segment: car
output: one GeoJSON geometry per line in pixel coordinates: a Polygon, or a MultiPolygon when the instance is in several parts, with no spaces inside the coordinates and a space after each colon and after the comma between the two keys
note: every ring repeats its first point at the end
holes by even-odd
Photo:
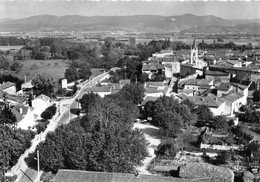
{"type": "Polygon", "coordinates": [[[142,121],[139,119],[135,119],[135,122],[140,123],[142,121]]]}
{"type": "Polygon", "coordinates": [[[148,121],[145,119],[140,122],[142,123],[146,123],[148,121]]]}

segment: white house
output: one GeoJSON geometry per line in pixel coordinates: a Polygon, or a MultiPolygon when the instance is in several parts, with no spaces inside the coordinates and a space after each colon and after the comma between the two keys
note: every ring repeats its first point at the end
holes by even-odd
{"type": "Polygon", "coordinates": [[[50,98],[47,96],[42,94],[38,96],[32,100],[32,105],[33,109],[34,117],[35,120],[39,118],[40,118],[41,113],[50,105],[50,98]]]}
{"type": "Polygon", "coordinates": [[[85,89],[85,93],[90,93],[92,92],[97,94],[101,97],[103,98],[104,96],[109,95],[112,93],[112,87],[110,86],[103,86],[99,87],[90,87],[85,89]]]}

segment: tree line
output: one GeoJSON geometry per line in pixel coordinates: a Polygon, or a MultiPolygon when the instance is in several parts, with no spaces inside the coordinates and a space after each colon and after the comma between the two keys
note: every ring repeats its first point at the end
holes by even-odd
{"type": "MultiPolygon", "coordinates": [[[[41,170],[48,171],[55,173],[61,168],[94,171],[121,172],[126,172],[133,173],[136,166],[140,165],[142,160],[147,156],[146,148],[147,144],[141,131],[132,129],[134,119],[138,117],[139,113],[136,103],[140,103],[144,91],[142,86],[135,84],[124,88],[119,93],[101,98],[97,94],[91,93],[85,94],[80,101],[84,113],[85,113],[83,117],[79,117],[71,121],[69,124],[60,126],[54,132],[48,133],[45,141],[39,144],[38,148],[40,155],[40,164],[41,170]]],[[[35,160],[36,152],[29,154],[29,157],[25,159],[29,167],[36,169],[37,167],[37,161],[35,160]]]]}
{"type": "MultiPolygon", "coordinates": [[[[7,103],[4,103],[4,107],[0,109],[0,150],[0,181],[2,181],[4,177],[3,174],[17,163],[19,158],[25,151],[27,149],[31,146],[31,140],[34,138],[35,134],[33,131],[29,130],[18,129],[16,126],[17,121],[16,116],[12,113],[11,109],[12,109],[7,103]]],[[[5,98],[4,101],[5,102],[5,98]]]]}

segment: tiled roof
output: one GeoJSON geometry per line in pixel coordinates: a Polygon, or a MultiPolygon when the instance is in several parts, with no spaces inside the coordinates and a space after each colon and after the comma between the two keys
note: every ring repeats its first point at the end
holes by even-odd
{"type": "Polygon", "coordinates": [[[213,94],[207,94],[209,95],[204,97],[200,96],[196,96],[190,97],[184,94],[180,94],[178,95],[184,99],[186,99],[186,98],[194,102],[196,106],[197,105],[205,105],[211,107],[217,108],[226,101],[224,99],[215,97],[213,94]]]}
{"type": "Polygon", "coordinates": [[[148,96],[146,96],[143,101],[141,105],[145,105],[148,101],[155,101],[159,98],[158,97],[148,96]]]}
{"type": "Polygon", "coordinates": [[[7,83],[2,83],[4,84],[0,85],[0,90],[4,91],[4,90],[8,88],[16,85],[15,83],[9,82],[5,82],[7,83]]]}
{"type": "Polygon", "coordinates": [[[145,85],[147,87],[158,87],[161,86],[159,87],[164,86],[166,85],[162,82],[145,82],[144,86],[145,85]]]}
{"type": "Polygon", "coordinates": [[[198,85],[199,81],[201,80],[198,79],[190,79],[186,81],[185,84],[186,85],[198,85]]]}
{"type": "Polygon", "coordinates": [[[124,173],[118,173],[98,172],[85,171],[69,170],[59,170],[55,177],[54,176],[53,182],[194,182],[203,181],[201,182],[210,181],[210,179],[187,179],[179,178],[167,177],[151,175],[139,175],[137,178],[134,174],[124,173]]]}
{"type": "Polygon", "coordinates": [[[13,107],[11,110],[11,112],[15,115],[17,122],[19,122],[24,118],[20,112],[15,108],[13,107]]]}
{"type": "Polygon", "coordinates": [[[105,86],[103,87],[93,87],[87,88],[86,87],[85,92],[110,92],[110,90],[111,92],[110,87],[105,86]]]}
{"type": "Polygon", "coordinates": [[[206,70],[205,73],[205,75],[220,76],[227,76],[230,74],[228,73],[223,72],[219,71],[216,71],[206,70]]]}
{"type": "Polygon", "coordinates": [[[20,112],[20,109],[22,109],[22,113],[20,114],[25,115],[26,115],[28,111],[28,110],[32,109],[28,106],[26,106],[22,104],[17,104],[13,106],[15,107],[14,108],[18,111],[20,112]]]}
{"type": "Polygon", "coordinates": [[[208,79],[209,80],[205,79],[190,79],[186,81],[185,85],[192,85],[203,86],[208,85],[214,80],[208,79]]]}
{"type": "MultiPolygon", "coordinates": [[[[27,97],[20,96],[16,96],[12,95],[6,93],[6,96],[7,100],[16,101],[14,102],[22,103],[26,101],[27,99],[27,97]]],[[[3,97],[3,93],[4,93],[1,89],[0,91],[0,97],[3,97]]]]}
{"type": "Polygon", "coordinates": [[[228,91],[230,87],[230,83],[221,82],[219,86],[217,88],[218,90],[227,91],[228,91]]]}
{"type": "Polygon", "coordinates": [[[232,85],[241,89],[244,90],[248,88],[248,86],[234,83],[232,83],[232,85]]]}
{"type": "Polygon", "coordinates": [[[164,69],[164,65],[157,63],[152,63],[149,65],[144,65],[142,66],[142,70],[147,71],[156,70],[160,69],[164,69]]]}
{"type": "Polygon", "coordinates": [[[223,95],[222,98],[227,100],[233,102],[243,97],[242,95],[235,92],[231,93],[230,93],[226,95],[223,95]]]}
{"type": "Polygon", "coordinates": [[[194,67],[194,65],[190,64],[181,64],[180,66],[190,67],[194,67]]]}

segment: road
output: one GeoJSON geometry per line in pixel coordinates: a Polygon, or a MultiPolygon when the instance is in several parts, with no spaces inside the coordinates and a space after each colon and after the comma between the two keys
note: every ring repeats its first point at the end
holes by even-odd
{"type": "Polygon", "coordinates": [[[37,134],[33,140],[32,139],[32,144],[30,148],[29,149],[25,151],[25,153],[21,155],[16,165],[12,167],[12,169],[7,173],[13,175],[17,175],[17,177],[16,182],[37,182],[38,176],[38,175],[37,171],[30,169],[26,164],[24,160],[28,155],[30,153],[34,152],[37,146],[40,142],[44,141],[48,132],[53,132],[59,125],[68,123],[73,115],[74,114],[70,113],[70,109],[73,107],[77,108],[77,103],[76,99],[80,99],[84,94],[84,90],[88,87],[92,87],[102,80],[108,77],[110,72],[106,72],[99,75],[85,82],[80,84],[80,88],[77,92],[74,97],[69,99],[63,100],[57,103],[60,107],[60,111],[53,117],[56,118],[52,120],[46,129],[42,134],[38,135],[37,134]],[[31,180],[27,177],[28,175],[31,179],[31,180]]]}

